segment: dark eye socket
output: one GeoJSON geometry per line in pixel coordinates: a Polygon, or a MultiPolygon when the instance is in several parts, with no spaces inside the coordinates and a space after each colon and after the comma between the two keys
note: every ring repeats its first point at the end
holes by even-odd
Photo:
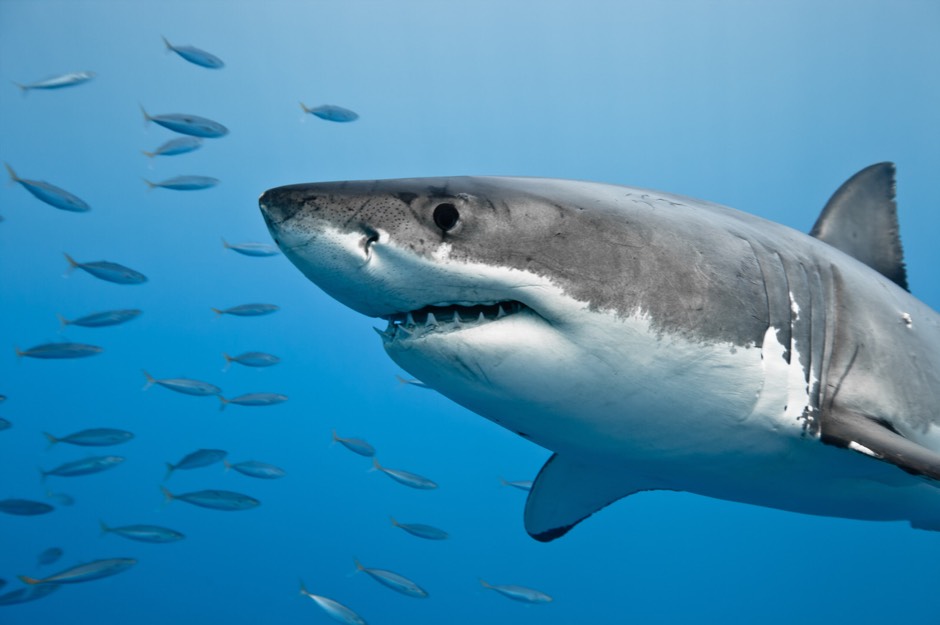
{"type": "Polygon", "coordinates": [[[435,223],[442,231],[447,232],[455,227],[459,219],[459,213],[457,209],[453,204],[447,203],[443,203],[436,206],[433,213],[433,218],[435,223]]]}

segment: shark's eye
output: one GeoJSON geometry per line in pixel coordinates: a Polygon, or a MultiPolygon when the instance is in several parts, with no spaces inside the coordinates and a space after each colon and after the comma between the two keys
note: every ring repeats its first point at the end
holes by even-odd
{"type": "Polygon", "coordinates": [[[447,232],[455,227],[459,219],[459,212],[453,204],[447,203],[443,203],[436,206],[433,213],[433,218],[435,223],[442,231],[447,232]]]}

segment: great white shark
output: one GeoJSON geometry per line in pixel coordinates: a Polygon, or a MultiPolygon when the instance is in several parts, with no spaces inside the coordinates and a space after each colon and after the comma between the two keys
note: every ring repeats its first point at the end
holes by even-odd
{"type": "Polygon", "coordinates": [[[270,232],[286,256],[327,294],[362,314],[388,321],[379,333],[386,352],[401,368],[456,402],[554,452],[537,477],[525,505],[525,528],[536,540],[552,541],[607,504],[639,491],[674,490],[803,513],[857,519],[906,521],[916,528],[940,531],[940,315],[908,292],[896,214],[894,165],[880,162],[855,174],[832,196],[809,235],[725,206],[653,190],[569,180],[502,177],[453,177],[299,184],[267,190],[258,200],[270,232]]]}

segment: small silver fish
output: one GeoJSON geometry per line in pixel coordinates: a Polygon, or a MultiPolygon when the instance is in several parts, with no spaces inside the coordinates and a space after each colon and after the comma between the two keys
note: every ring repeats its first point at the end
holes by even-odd
{"type": "Polygon", "coordinates": [[[533,484],[533,480],[528,480],[508,481],[500,477],[500,481],[503,486],[508,486],[516,488],[520,490],[526,491],[530,491],[533,484]]]}
{"type": "Polygon", "coordinates": [[[311,593],[305,587],[301,580],[300,587],[300,594],[308,597],[314,601],[329,617],[338,622],[350,625],[367,625],[367,622],[360,616],[352,610],[339,602],[329,598],[311,593]]]}
{"type": "Polygon", "coordinates": [[[234,404],[243,406],[258,407],[275,405],[287,401],[288,397],[282,394],[262,392],[264,393],[249,393],[228,399],[219,395],[220,403],[220,410],[223,410],[229,404],[234,404]]]}
{"type": "Polygon", "coordinates": [[[236,316],[246,317],[267,315],[278,311],[280,307],[272,304],[258,303],[252,303],[235,306],[225,309],[211,308],[216,314],[221,316],[226,314],[236,316]]]}
{"type": "Polygon", "coordinates": [[[286,474],[285,470],[274,465],[258,461],[245,461],[233,464],[229,463],[225,460],[224,464],[227,470],[232,469],[247,476],[262,479],[278,479],[284,477],[286,474]]]}
{"type": "Polygon", "coordinates": [[[37,560],[38,565],[40,566],[52,564],[58,561],[64,553],[62,549],[57,547],[52,547],[43,551],[38,555],[37,560]]]}
{"type": "Polygon", "coordinates": [[[75,504],[74,498],[69,495],[65,493],[57,493],[46,490],[46,497],[54,500],[58,503],[65,506],[71,506],[75,504]]]}
{"type": "Polygon", "coordinates": [[[175,542],[184,539],[185,535],[175,530],[160,526],[140,524],[130,525],[119,527],[109,527],[103,521],[99,521],[102,534],[112,533],[122,537],[140,542],[151,543],[164,543],[175,542]]]}
{"type": "Polygon", "coordinates": [[[142,151],[143,154],[149,158],[153,158],[159,156],[172,156],[192,152],[202,147],[203,143],[201,137],[189,136],[185,136],[172,139],[165,142],[152,151],[142,151]]]}
{"type": "Polygon", "coordinates": [[[72,72],[48,78],[38,81],[32,83],[24,84],[13,82],[21,89],[24,94],[31,90],[52,90],[75,86],[82,84],[91,80],[96,76],[96,73],[91,71],[81,71],[77,72],[72,72]]]}
{"type": "Polygon", "coordinates": [[[166,463],[167,471],[164,480],[168,479],[174,471],[179,469],[188,470],[209,466],[223,461],[227,454],[225,450],[211,449],[200,449],[186,455],[177,464],[166,463]]]}
{"type": "Polygon", "coordinates": [[[61,584],[86,582],[111,576],[125,571],[138,562],[134,558],[113,558],[95,561],[69,568],[46,578],[38,579],[22,575],[18,577],[24,582],[31,585],[44,584],[61,584]]]}
{"type": "Polygon", "coordinates": [[[346,438],[338,436],[335,430],[332,430],[332,439],[334,442],[338,442],[351,451],[361,456],[370,457],[374,456],[375,452],[375,448],[363,439],[355,438],[346,438]]]}
{"type": "Polygon", "coordinates": [[[428,478],[407,471],[387,468],[380,465],[377,459],[373,457],[373,467],[377,470],[383,472],[395,481],[412,488],[421,489],[435,489],[439,486],[428,478]]]}
{"type": "Polygon", "coordinates": [[[141,109],[146,122],[153,122],[175,132],[186,135],[204,138],[217,138],[227,135],[229,131],[225,126],[213,120],[195,115],[189,114],[176,114],[150,115],[141,105],[141,109]]]}
{"type": "Polygon", "coordinates": [[[181,175],[158,182],[154,182],[144,179],[149,189],[161,188],[173,190],[184,191],[201,190],[213,187],[219,184],[220,180],[212,177],[193,175],[181,175]]]}
{"type": "Polygon", "coordinates": [[[19,184],[40,201],[57,208],[70,212],[86,212],[92,209],[86,202],[69,192],[61,188],[44,181],[19,178],[10,165],[5,163],[5,166],[12,181],[19,184]]]}
{"type": "Polygon", "coordinates": [[[268,244],[256,242],[248,242],[232,244],[228,243],[225,239],[222,239],[223,247],[234,251],[245,256],[258,257],[267,257],[279,255],[280,251],[276,246],[268,244]]]}
{"type": "Polygon", "coordinates": [[[307,107],[302,101],[300,105],[305,113],[313,114],[319,118],[329,121],[343,123],[355,121],[359,118],[359,115],[353,111],[336,105],[321,105],[313,107],[307,107]]]}
{"type": "Polygon", "coordinates": [[[396,375],[396,378],[400,384],[414,386],[418,388],[429,389],[431,388],[425,383],[415,378],[409,379],[404,378],[400,376],[396,375]]]}
{"type": "Polygon", "coordinates": [[[361,571],[367,574],[381,584],[404,595],[419,598],[424,598],[428,597],[428,593],[413,581],[397,573],[387,570],[364,567],[356,558],[354,560],[357,571],[361,571]]]}
{"type": "Polygon", "coordinates": [[[143,371],[147,381],[142,390],[146,390],[155,384],[159,385],[179,393],[195,396],[206,396],[217,395],[221,393],[221,389],[218,387],[209,383],[193,379],[183,378],[156,379],[150,375],[147,371],[143,371]]]}
{"type": "Polygon", "coordinates": [[[40,599],[60,589],[60,586],[55,584],[46,584],[48,585],[30,586],[22,588],[0,595],[0,606],[19,604],[28,602],[40,599]]]}
{"type": "Polygon", "coordinates": [[[174,52],[182,58],[195,65],[210,69],[220,69],[224,67],[224,62],[214,55],[208,52],[190,45],[173,45],[164,37],[162,37],[168,51],[174,52]]]}
{"type": "Polygon", "coordinates": [[[177,499],[196,506],[224,511],[237,511],[249,509],[259,506],[261,502],[247,495],[235,492],[222,490],[205,490],[173,495],[167,488],[160,487],[167,502],[177,499]]]}
{"type": "Polygon", "coordinates": [[[98,473],[114,468],[126,460],[124,457],[116,456],[98,456],[64,463],[53,469],[47,470],[39,469],[41,476],[44,481],[47,476],[72,477],[81,476],[98,473]]]}
{"type": "Polygon", "coordinates": [[[65,254],[70,270],[78,268],[102,280],[118,284],[142,284],[148,280],[146,276],[132,269],[114,262],[108,261],[79,262],[74,260],[69,254],[65,254]]]}
{"type": "Polygon", "coordinates": [[[134,438],[134,434],[128,431],[110,428],[92,428],[83,430],[61,437],[57,437],[47,432],[43,432],[44,436],[49,440],[49,448],[58,443],[65,443],[80,446],[111,446],[124,443],[134,438]]]}
{"type": "Polygon", "coordinates": [[[402,523],[397,521],[394,517],[390,517],[392,525],[401,529],[414,536],[430,540],[443,540],[449,538],[449,534],[445,531],[430,525],[415,523],[402,523]]]}
{"type": "Polygon", "coordinates": [[[485,588],[493,590],[502,595],[513,600],[525,603],[536,604],[547,603],[553,600],[551,596],[534,589],[516,585],[500,585],[490,584],[480,578],[481,585],[485,588]]]}
{"type": "Polygon", "coordinates": [[[63,327],[71,325],[93,328],[112,326],[125,323],[139,316],[143,311],[136,309],[121,309],[94,313],[72,320],[70,320],[61,315],[57,315],[63,327]]]}
{"type": "Polygon", "coordinates": [[[46,503],[22,499],[6,499],[0,501],[0,512],[13,515],[24,516],[34,516],[48,513],[53,511],[54,507],[46,503]]]}
{"type": "Polygon", "coordinates": [[[103,349],[97,346],[78,343],[48,343],[39,345],[23,350],[15,347],[16,356],[43,359],[70,359],[88,357],[102,353],[103,349]]]}
{"type": "Polygon", "coordinates": [[[223,356],[226,361],[226,370],[233,362],[245,366],[258,368],[272,366],[281,362],[280,358],[271,354],[260,352],[247,352],[234,356],[230,356],[226,353],[223,353],[223,356]]]}

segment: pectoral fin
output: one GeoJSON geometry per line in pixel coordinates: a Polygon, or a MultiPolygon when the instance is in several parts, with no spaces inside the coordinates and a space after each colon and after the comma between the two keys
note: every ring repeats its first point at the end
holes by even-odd
{"type": "Polygon", "coordinates": [[[911,474],[940,480],[940,454],[904,437],[889,425],[874,419],[843,410],[833,410],[824,419],[822,429],[822,441],[828,444],[847,448],[894,465],[911,474]]]}
{"type": "Polygon", "coordinates": [[[555,454],[545,464],[535,480],[526,502],[524,519],[526,531],[535,539],[544,542],[549,542],[565,534],[582,520],[617,500],[637,492],[660,489],[649,480],[623,472],[555,454]]]}

